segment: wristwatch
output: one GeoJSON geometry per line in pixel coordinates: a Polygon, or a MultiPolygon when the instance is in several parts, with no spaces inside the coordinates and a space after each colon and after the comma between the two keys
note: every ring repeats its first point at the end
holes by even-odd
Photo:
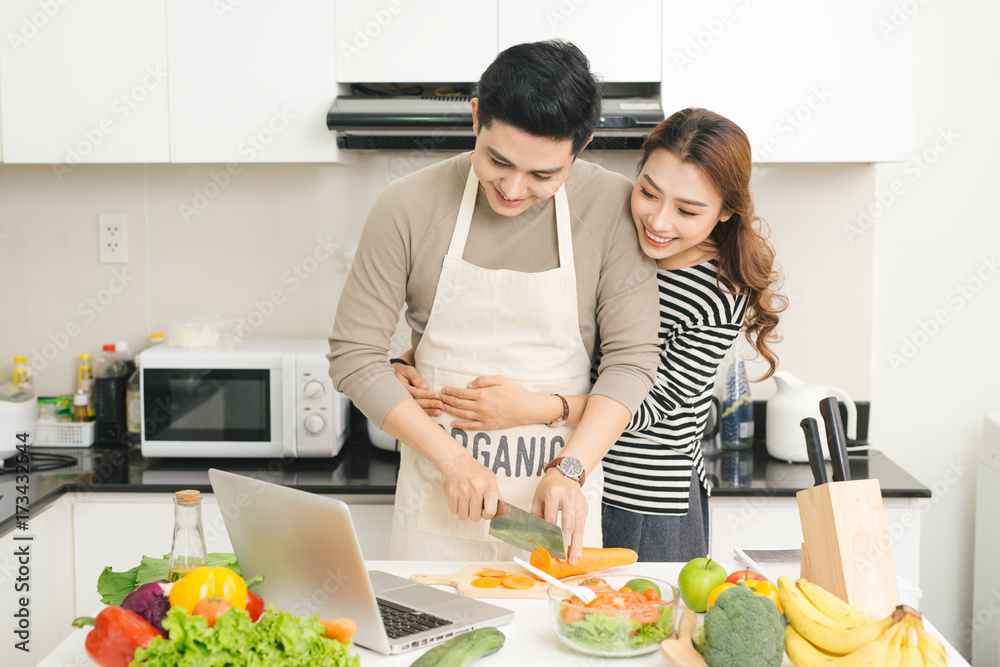
{"type": "Polygon", "coordinates": [[[558,394],[552,394],[560,399],[562,403],[563,409],[561,416],[547,423],[548,426],[555,427],[564,426],[569,415],[569,408],[567,400],[562,396],[558,394]]]}
{"type": "Polygon", "coordinates": [[[583,463],[574,457],[567,456],[565,457],[561,456],[555,458],[545,465],[544,471],[547,471],[554,466],[568,478],[578,481],[582,487],[586,473],[583,463]]]}

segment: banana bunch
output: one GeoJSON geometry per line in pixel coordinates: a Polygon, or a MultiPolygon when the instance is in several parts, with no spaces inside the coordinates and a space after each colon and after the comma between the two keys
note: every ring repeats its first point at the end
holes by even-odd
{"type": "Polygon", "coordinates": [[[794,667],[943,667],[947,665],[947,654],[942,644],[924,630],[922,616],[914,609],[901,604],[885,619],[876,620],[856,610],[825,589],[804,579],[795,584],[786,576],[778,580],[780,603],[789,623],[786,627],[785,649],[794,667]]]}

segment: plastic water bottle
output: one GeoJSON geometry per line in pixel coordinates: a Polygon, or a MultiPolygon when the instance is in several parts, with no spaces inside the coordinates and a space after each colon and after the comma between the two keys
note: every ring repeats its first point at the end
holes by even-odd
{"type": "Polygon", "coordinates": [[[127,341],[120,341],[115,343],[115,352],[120,359],[126,364],[126,377],[130,377],[135,370],[136,367],[134,355],[129,351],[129,345],[127,341]]]}
{"type": "Polygon", "coordinates": [[[745,362],[737,354],[733,354],[725,370],[720,421],[721,425],[721,449],[737,450],[748,449],[752,447],[754,436],[754,425],[753,402],[746,373],[745,362]]]}

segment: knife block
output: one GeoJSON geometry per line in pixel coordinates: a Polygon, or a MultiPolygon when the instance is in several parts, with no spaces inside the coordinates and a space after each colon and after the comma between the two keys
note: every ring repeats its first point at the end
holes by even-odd
{"type": "Polygon", "coordinates": [[[797,498],[804,541],[801,551],[801,577],[819,585],[836,595],[856,609],[877,619],[884,618],[900,604],[898,588],[879,482],[875,479],[827,483],[797,492],[797,498]]]}

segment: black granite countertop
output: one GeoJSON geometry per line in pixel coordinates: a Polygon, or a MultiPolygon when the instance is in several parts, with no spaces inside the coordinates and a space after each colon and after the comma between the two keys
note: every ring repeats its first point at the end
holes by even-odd
{"type": "MultiPolygon", "coordinates": [[[[375,448],[368,439],[365,420],[354,411],[351,434],[339,455],[332,459],[301,459],[297,460],[220,458],[196,459],[146,458],[137,450],[114,448],[53,449],[31,448],[32,470],[28,477],[29,518],[64,493],[84,491],[106,493],[136,492],[171,493],[187,487],[211,494],[207,470],[213,467],[296,488],[324,494],[394,495],[400,454],[375,448]],[[71,465],[44,471],[48,455],[68,455],[71,465]]],[[[706,471],[713,487],[712,496],[791,496],[814,483],[808,464],[791,464],[771,458],[763,441],[757,441],[750,450],[717,452],[706,455],[706,471]]],[[[848,450],[852,479],[878,478],[884,498],[930,498],[931,491],[883,454],[872,451],[853,451],[848,450]]],[[[15,527],[19,483],[10,459],[0,471],[0,536],[15,527]]]]}
{"type": "MultiPolygon", "coordinates": [[[[94,447],[73,449],[30,447],[31,470],[28,480],[29,517],[66,492],[131,493],[172,493],[181,489],[195,489],[205,493],[212,492],[207,472],[209,468],[216,468],[291,487],[323,494],[394,495],[400,456],[398,452],[386,451],[373,446],[368,439],[365,420],[359,415],[352,420],[351,434],[337,458],[326,459],[146,458],[136,449],[94,447]],[[54,455],[68,457],[69,465],[55,469],[46,469],[54,455]]],[[[15,459],[8,459],[0,470],[0,536],[16,526],[17,508],[20,481],[14,467],[15,459]]]]}
{"type": "MultiPolygon", "coordinates": [[[[797,492],[814,485],[812,472],[808,463],[790,463],[772,458],[767,454],[765,442],[756,441],[752,449],[740,451],[723,451],[706,454],[705,461],[706,473],[711,484],[713,497],[758,495],[778,497],[794,497],[797,492]]],[[[883,498],[931,498],[931,491],[881,452],[869,450],[852,452],[850,447],[848,451],[851,479],[879,479],[883,498]]],[[[833,476],[831,464],[827,461],[827,477],[832,480],[833,476]]]]}

